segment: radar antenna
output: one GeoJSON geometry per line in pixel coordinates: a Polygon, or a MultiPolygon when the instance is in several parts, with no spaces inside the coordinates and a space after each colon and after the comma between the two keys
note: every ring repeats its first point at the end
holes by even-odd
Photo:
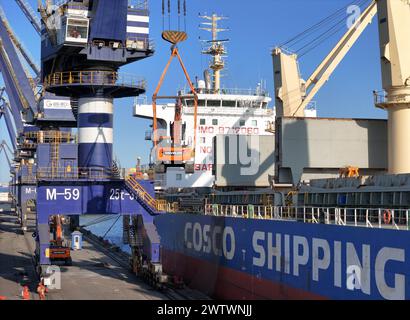
{"type": "Polygon", "coordinates": [[[213,70],[213,89],[214,93],[220,93],[220,84],[221,72],[225,67],[225,62],[223,58],[227,55],[227,51],[223,43],[229,41],[228,39],[222,40],[217,38],[219,33],[225,31],[229,31],[229,29],[217,27],[219,21],[227,19],[227,17],[219,16],[216,14],[212,14],[212,16],[203,15],[199,17],[206,21],[201,23],[200,29],[207,31],[212,33],[212,40],[207,40],[206,42],[211,44],[201,53],[213,56],[209,67],[213,70]]]}

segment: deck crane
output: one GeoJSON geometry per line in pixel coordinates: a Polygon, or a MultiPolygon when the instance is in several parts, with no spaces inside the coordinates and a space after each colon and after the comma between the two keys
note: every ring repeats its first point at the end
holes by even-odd
{"type": "Polygon", "coordinates": [[[366,28],[372,21],[373,17],[377,14],[377,6],[376,1],[372,1],[370,5],[347,31],[336,45],[319,65],[306,81],[301,78],[298,65],[298,55],[289,52],[285,49],[277,46],[272,52],[273,60],[276,104],[277,116],[304,117],[305,110],[309,105],[314,97],[326,82],[366,28]]]}
{"type": "Polygon", "coordinates": [[[25,0],[15,0],[17,4],[30,22],[37,33],[41,36],[41,23],[40,19],[29,3],[25,0]]]}
{"type": "Polygon", "coordinates": [[[374,92],[375,106],[388,111],[388,173],[393,174],[399,174],[410,173],[410,146],[408,142],[410,138],[410,59],[408,54],[410,47],[408,36],[410,29],[410,2],[395,0],[373,0],[363,12],[359,18],[352,26],[309,78],[305,83],[298,74],[297,55],[286,53],[282,48],[275,48],[272,53],[273,57],[277,112],[277,116],[303,117],[305,108],[330,76],[365,29],[371,22],[374,16],[378,14],[380,57],[383,91],[380,93],[374,92]]]}

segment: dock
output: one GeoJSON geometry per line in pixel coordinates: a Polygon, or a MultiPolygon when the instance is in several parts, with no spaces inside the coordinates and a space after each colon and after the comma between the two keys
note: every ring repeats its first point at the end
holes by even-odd
{"type": "MultiPolygon", "coordinates": [[[[97,245],[84,239],[83,250],[77,251],[72,251],[73,266],[60,266],[61,274],[61,290],[50,290],[47,296],[47,300],[167,300],[171,299],[161,292],[156,291],[133,274],[118,261],[109,256],[97,245]]],[[[10,212],[0,212],[0,295],[8,300],[21,300],[21,292],[23,284],[29,285],[32,299],[38,300],[36,289],[38,279],[35,271],[33,254],[35,247],[35,242],[31,235],[34,230],[34,220],[30,218],[28,231],[23,233],[15,216],[10,212]]]]}

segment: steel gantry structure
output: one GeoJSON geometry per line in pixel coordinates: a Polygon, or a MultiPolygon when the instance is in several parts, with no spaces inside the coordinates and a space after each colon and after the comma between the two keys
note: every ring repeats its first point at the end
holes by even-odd
{"type": "Polygon", "coordinates": [[[28,203],[35,203],[36,223],[36,250],[37,270],[40,276],[46,276],[48,268],[55,260],[54,251],[57,241],[49,241],[55,232],[54,227],[68,220],[72,226],[78,226],[79,216],[86,214],[107,215],[121,215],[129,233],[127,239],[135,254],[136,271],[147,274],[158,283],[162,283],[166,277],[162,272],[159,237],[154,223],[154,217],[161,213],[155,197],[153,181],[140,181],[133,177],[123,177],[113,161],[113,103],[115,98],[138,96],[145,92],[145,80],[119,73],[120,67],[151,56],[154,52],[149,36],[149,11],[146,1],[111,0],[43,2],[39,1],[40,20],[26,1],[15,0],[41,38],[41,71],[13,32],[3,13],[0,23],[1,52],[0,67],[9,103],[2,107],[11,139],[15,143],[16,176],[15,181],[16,206],[21,208],[22,223],[24,229],[28,203]],[[21,57],[32,70],[28,73],[21,57]],[[77,128],[77,138],[72,133],[72,128],[77,128]]]}

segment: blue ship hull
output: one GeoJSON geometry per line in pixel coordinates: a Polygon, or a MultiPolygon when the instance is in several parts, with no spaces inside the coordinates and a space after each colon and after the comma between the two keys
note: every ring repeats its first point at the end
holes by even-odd
{"type": "Polygon", "coordinates": [[[260,220],[187,214],[165,214],[157,217],[155,221],[161,240],[164,271],[170,274],[182,276],[188,285],[216,298],[225,299],[410,299],[410,233],[406,231],[305,223],[288,221],[260,220]]]}

